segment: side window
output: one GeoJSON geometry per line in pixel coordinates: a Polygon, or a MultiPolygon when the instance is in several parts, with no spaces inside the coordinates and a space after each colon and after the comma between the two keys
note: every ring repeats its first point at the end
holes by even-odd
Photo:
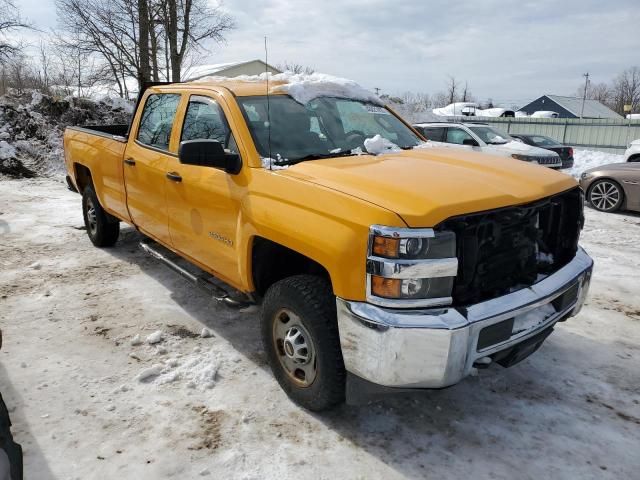
{"type": "Polygon", "coordinates": [[[168,150],[172,128],[180,98],[180,94],[153,94],[147,98],[141,118],[137,136],[137,140],[143,144],[165,150],[168,150]]]}
{"type": "Polygon", "coordinates": [[[217,103],[212,99],[208,97],[193,95],[190,98],[184,120],[181,141],[201,139],[208,139],[215,140],[221,143],[223,147],[237,153],[237,147],[230,130],[223,111],[217,103]]]}
{"type": "Polygon", "coordinates": [[[444,142],[444,136],[445,128],[437,127],[419,127],[419,131],[429,140],[437,142],[444,142]]]}
{"type": "Polygon", "coordinates": [[[446,140],[447,143],[458,144],[463,144],[463,141],[467,139],[474,139],[467,132],[459,128],[450,127],[447,129],[446,140]]]}

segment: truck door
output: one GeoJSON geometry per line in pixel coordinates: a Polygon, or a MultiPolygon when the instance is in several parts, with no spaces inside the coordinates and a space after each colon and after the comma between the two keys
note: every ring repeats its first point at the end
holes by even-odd
{"type": "Polygon", "coordinates": [[[168,161],[175,158],[175,154],[170,151],[171,136],[177,109],[182,95],[171,93],[154,93],[147,96],[142,113],[139,117],[137,130],[132,131],[124,156],[124,174],[128,209],[134,224],[142,231],[155,239],[167,244],[170,243],[166,202],[167,171],[166,166],[168,161]]]}
{"type": "MultiPolygon", "coordinates": [[[[174,179],[167,182],[167,201],[171,241],[175,249],[229,283],[238,285],[240,281],[238,266],[237,241],[236,236],[241,197],[245,189],[243,175],[231,175],[222,170],[211,167],[181,164],[178,158],[172,157],[167,161],[166,170],[174,179]]],[[[221,105],[224,100],[202,95],[191,95],[188,100],[180,134],[180,141],[202,139],[212,139],[221,142],[224,148],[235,153],[240,153],[234,136],[221,105]]]]}

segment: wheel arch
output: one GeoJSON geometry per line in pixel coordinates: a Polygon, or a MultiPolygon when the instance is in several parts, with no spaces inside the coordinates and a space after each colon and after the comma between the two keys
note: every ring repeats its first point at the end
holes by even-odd
{"type": "Polygon", "coordinates": [[[316,260],[302,253],[262,236],[254,235],[250,243],[250,276],[255,292],[260,296],[264,296],[268,288],[278,281],[291,276],[305,274],[316,275],[325,279],[333,286],[330,273],[326,267],[316,260]]]}
{"type": "Polygon", "coordinates": [[[85,188],[93,183],[91,172],[90,168],[78,162],[74,162],[73,166],[74,176],[74,181],[79,193],[82,194],[85,188]]]}

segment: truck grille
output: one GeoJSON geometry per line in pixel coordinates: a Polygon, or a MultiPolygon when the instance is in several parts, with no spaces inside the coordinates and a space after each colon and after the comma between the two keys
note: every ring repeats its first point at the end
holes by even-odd
{"type": "Polygon", "coordinates": [[[544,156],[540,157],[536,157],[536,160],[539,164],[544,165],[556,165],[560,166],[562,163],[561,158],[558,156],[544,156]]]}
{"type": "Polygon", "coordinates": [[[584,221],[582,192],[577,188],[530,204],[456,217],[447,220],[436,228],[455,231],[457,239],[458,272],[454,285],[452,297],[455,306],[465,306],[500,296],[535,283],[545,276],[553,273],[571,261],[577,252],[578,240],[584,221]]]}

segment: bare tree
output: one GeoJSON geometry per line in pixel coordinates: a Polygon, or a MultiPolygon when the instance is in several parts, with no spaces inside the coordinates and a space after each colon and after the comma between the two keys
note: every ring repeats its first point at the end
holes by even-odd
{"type": "Polygon", "coordinates": [[[137,78],[140,87],[145,80],[159,80],[162,72],[167,80],[180,81],[181,71],[190,53],[205,49],[208,41],[222,42],[227,31],[234,27],[233,20],[218,8],[209,6],[208,0],[100,0],[56,0],[59,21],[66,32],[75,34],[75,41],[93,54],[100,55],[108,65],[122,95],[128,96],[127,78],[137,78]]]}
{"type": "Polygon", "coordinates": [[[13,0],[0,0],[0,62],[3,62],[20,52],[20,46],[6,36],[14,30],[22,28],[30,28],[29,24],[21,18],[20,14],[13,0]]]}
{"type": "Polygon", "coordinates": [[[458,98],[458,91],[459,85],[454,76],[449,75],[447,83],[447,92],[446,94],[448,99],[448,103],[451,104],[456,102],[458,98]]]}
{"type": "Polygon", "coordinates": [[[619,74],[613,82],[611,90],[612,98],[612,103],[617,113],[624,114],[624,105],[630,105],[632,111],[640,110],[640,67],[632,67],[619,74]]]}
{"type": "Polygon", "coordinates": [[[465,81],[465,83],[461,99],[462,103],[463,102],[473,101],[471,99],[472,96],[469,90],[467,81],[465,81]]]}
{"type": "Polygon", "coordinates": [[[316,71],[311,67],[300,64],[294,62],[290,62],[285,60],[283,63],[277,65],[277,69],[284,72],[284,71],[291,72],[295,74],[311,74],[316,71]]]}
{"type": "Polygon", "coordinates": [[[204,49],[204,41],[213,41],[219,43],[224,41],[226,33],[235,27],[233,19],[216,7],[211,7],[206,0],[161,0],[161,13],[164,23],[168,46],[168,52],[171,74],[171,81],[177,82],[181,80],[182,67],[185,57],[190,50],[204,49]]]}
{"type": "Polygon", "coordinates": [[[435,108],[443,107],[449,104],[449,97],[447,93],[443,92],[437,92],[436,94],[432,95],[431,99],[432,107],[435,108]]]}

